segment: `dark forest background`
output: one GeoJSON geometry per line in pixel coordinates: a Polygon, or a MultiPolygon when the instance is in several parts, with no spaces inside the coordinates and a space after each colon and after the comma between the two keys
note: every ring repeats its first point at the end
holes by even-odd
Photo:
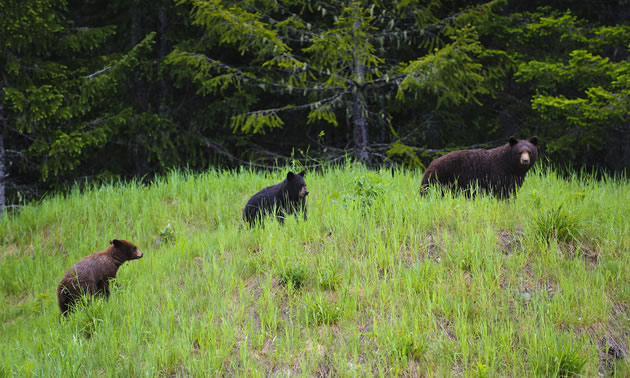
{"type": "Polygon", "coordinates": [[[511,134],[523,138],[538,135],[546,160],[564,167],[623,173],[630,165],[630,1],[412,1],[351,1],[261,0],[257,1],[181,0],[0,0],[0,208],[83,182],[135,177],[146,179],[172,168],[204,169],[210,166],[233,167],[243,165],[266,168],[292,160],[308,166],[350,158],[371,166],[392,164],[421,169],[437,156],[455,149],[502,145],[511,134]]]}

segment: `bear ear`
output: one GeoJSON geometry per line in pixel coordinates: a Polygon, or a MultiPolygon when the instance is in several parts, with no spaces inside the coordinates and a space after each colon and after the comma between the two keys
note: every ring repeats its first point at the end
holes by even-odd
{"type": "Polygon", "coordinates": [[[538,140],[537,136],[533,136],[530,140],[530,144],[531,143],[536,146],[537,146],[538,142],[538,140]]]}
{"type": "Polygon", "coordinates": [[[295,174],[293,172],[289,171],[287,175],[287,180],[289,180],[289,181],[293,179],[295,174]]]}
{"type": "Polygon", "coordinates": [[[298,175],[304,177],[305,173],[305,170],[303,170],[299,173],[298,174],[298,175]]]}
{"type": "Polygon", "coordinates": [[[510,136],[509,141],[510,146],[513,146],[518,143],[518,141],[514,136],[510,136]]]}
{"type": "Polygon", "coordinates": [[[110,244],[111,244],[116,248],[120,248],[124,245],[123,244],[121,241],[115,239],[110,242],[110,244]]]}

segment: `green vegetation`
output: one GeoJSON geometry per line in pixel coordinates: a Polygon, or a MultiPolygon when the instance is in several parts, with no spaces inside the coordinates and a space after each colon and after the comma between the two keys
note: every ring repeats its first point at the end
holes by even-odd
{"type": "Polygon", "coordinates": [[[630,183],[607,176],[600,180],[574,175],[565,179],[541,167],[530,173],[517,198],[502,202],[485,196],[472,199],[433,192],[419,197],[420,172],[363,169],[347,167],[309,173],[308,222],[291,215],[283,225],[273,221],[248,229],[239,216],[247,198],[261,188],[282,179],[286,169],[268,173],[212,170],[202,175],[173,172],[149,185],[112,183],[53,196],[1,218],[0,227],[0,376],[120,376],[326,374],[337,376],[407,375],[466,376],[596,376],[599,372],[629,375],[627,357],[630,292],[630,183]],[[93,298],[62,321],[56,301],[55,287],[66,269],[83,256],[106,247],[113,237],[133,241],[144,253],[143,259],[126,263],[119,271],[110,299],[93,298]]]}
{"type": "Polygon", "coordinates": [[[523,139],[538,135],[542,153],[556,165],[627,173],[630,166],[630,34],[627,0],[604,2],[561,0],[538,2],[495,0],[484,1],[346,0],[118,0],[62,1],[48,0],[4,0],[0,2],[0,142],[0,208],[22,204],[52,191],[67,190],[77,179],[95,182],[134,177],[148,179],[175,169],[205,170],[209,167],[270,167],[294,163],[339,162],[350,156],[371,167],[392,163],[411,168],[425,168],[433,158],[456,149],[492,147],[505,143],[511,134],[523,139]]]}

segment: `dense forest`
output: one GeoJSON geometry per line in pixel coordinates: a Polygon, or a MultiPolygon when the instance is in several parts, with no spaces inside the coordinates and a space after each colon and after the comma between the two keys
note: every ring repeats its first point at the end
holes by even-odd
{"type": "Polygon", "coordinates": [[[1,0],[0,9],[0,208],[81,182],[130,177],[148,178],[172,168],[204,169],[210,166],[233,167],[243,165],[265,168],[295,160],[305,167],[350,158],[369,166],[392,164],[422,168],[437,156],[454,149],[495,146],[504,143],[511,134],[523,138],[538,135],[544,155],[551,163],[569,167],[624,172],[630,165],[630,27],[630,9],[626,0],[610,1],[434,1],[176,0],[1,0]]]}

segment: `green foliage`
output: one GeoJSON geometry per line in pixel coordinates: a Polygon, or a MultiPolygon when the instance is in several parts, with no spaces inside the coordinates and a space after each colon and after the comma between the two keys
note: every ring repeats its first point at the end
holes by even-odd
{"type": "Polygon", "coordinates": [[[279,283],[284,286],[288,286],[294,289],[298,290],[304,285],[306,280],[308,276],[308,272],[305,266],[298,264],[290,265],[284,267],[279,273],[279,283]]]}
{"type": "Polygon", "coordinates": [[[175,230],[175,226],[169,220],[164,226],[159,228],[156,233],[156,241],[158,245],[171,243],[175,241],[177,237],[176,231],[175,230]]]}
{"type": "Polygon", "coordinates": [[[308,296],[304,298],[305,310],[306,324],[311,326],[322,325],[329,325],[337,323],[341,316],[341,310],[339,304],[323,295],[318,295],[314,297],[308,296]]]}
{"type": "Polygon", "coordinates": [[[243,100],[244,106],[230,116],[230,128],[236,132],[256,134],[283,127],[290,113],[306,112],[306,123],[313,124],[324,122],[336,127],[339,123],[339,112],[345,112],[352,128],[389,127],[389,112],[382,104],[392,102],[401,103],[404,99],[403,93],[427,93],[438,98],[438,103],[461,104],[475,99],[475,95],[486,92],[482,85],[484,76],[477,58],[483,50],[472,23],[481,23],[492,11],[493,6],[486,4],[468,9],[442,20],[436,14],[440,12],[441,3],[420,4],[397,1],[393,3],[333,2],[326,5],[297,1],[284,4],[213,0],[209,1],[181,1],[192,6],[191,16],[193,24],[201,26],[208,38],[197,45],[177,47],[165,60],[171,66],[178,83],[192,82],[202,95],[223,95],[243,100]],[[423,47],[409,60],[410,47],[418,44],[423,47]],[[248,58],[237,62],[230,57],[234,53],[248,58]],[[450,37],[454,42],[445,45],[442,40],[450,37]],[[277,97],[284,106],[273,106],[277,97]],[[437,35],[432,32],[433,28],[444,29],[437,35]],[[377,118],[373,116],[375,106],[379,109],[377,118]]]}
{"type": "MultiPolygon", "coordinates": [[[[369,170],[349,164],[345,167],[325,167],[309,174],[309,221],[267,222],[259,227],[242,228],[241,209],[255,188],[275,179],[265,172],[210,169],[200,174],[174,171],[147,184],[111,182],[53,195],[0,219],[0,365],[7,374],[41,376],[127,376],[171,374],[256,376],[277,374],[280,366],[294,374],[314,376],[324,371],[413,376],[423,368],[437,375],[534,376],[576,372],[584,376],[614,373],[597,358],[606,354],[600,341],[614,336],[620,345],[627,341],[626,315],[618,306],[628,300],[630,265],[630,236],[628,225],[630,182],[619,177],[559,176],[551,170],[535,170],[529,174],[517,197],[507,202],[487,197],[418,196],[421,172],[396,170],[396,187],[385,192],[370,212],[329,200],[337,190],[369,170]],[[144,258],[123,264],[117,274],[118,287],[107,300],[97,297],[62,320],[53,290],[66,269],[85,255],[103,249],[114,236],[132,241],[144,252],[144,258]],[[560,203],[577,203],[582,223],[597,225],[601,259],[596,262],[548,250],[567,246],[541,243],[529,221],[560,203]],[[172,243],[155,244],[156,232],[168,223],[175,224],[178,238],[172,243]],[[502,254],[500,246],[517,232],[523,253],[502,254]],[[282,271],[291,280],[302,282],[299,291],[279,283],[282,271]]],[[[626,361],[616,361],[618,374],[628,371],[626,361]]],[[[285,175],[288,166],[271,175],[285,175]]]]}
{"type": "Polygon", "coordinates": [[[401,72],[405,75],[396,96],[403,100],[405,91],[416,90],[426,90],[438,96],[437,106],[439,107],[445,101],[456,105],[475,99],[476,94],[486,92],[481,84],[484,78],[481,73],[482,64],[475,62],[474,57],[481,53],[482,47],[478,40],[478,35],[474,27],[467,25],[466,27],[456,31],[456,35],[452,36],[453,43],[447,45],[443,48],[427,56],[418,59],[402,66],[401,72]]]}
{"type": "Polygon", "coordinates": [[[386,151],[387,160],[401,161],[403,166],[407,168],[418,168],[425,169],[425,167],[418,156],[414,148],[406,145],[399,141],[395,141],[392,145],[390,149],[386,151]]]}
{"type": "Polygon", "coordinates": [[[388,333],[385,342],[387,344],[387,348],[392,357],[397,360],[404,360],[411,359],[419,361],[425,354],[427,350],[427,344],[421,340],[411,332],[398,328],[393,328],[390,333],[388,333]]]}
{"type": "Polygon", "coordinates": [[[564,203],[561,203],[541,213],[532,221],[534,230],[542,239],[548,243],[553,239],[563,242],[571,242],[578,241],[582,233],[582,223],[579,215],[567,208],[564,203]]]}
{"type": "Polygon", "coordinates": [[[354,203],[364,209],[368,209],[377,201],[381,200],[386,193],[391,189],[393,185],[391,181],[386,179],[383,175],[376,172],[369,172],[362,175],[357,175],[355,178],[350,192],[344,194],[343,198],[346,203],[354,203]]]}
{"type": "Polygon", "coordinates": [[[555,52],[546,56],[518,57],[521,61],[515,74],[515,80],[531,85],[535,90],[531,100],[532,108],[542,120],[547,137],[547,151],[555,162],[573,161],[583,164],[592,159],[594,154],[603,154],[615,144],[611,131],[620,130],[630,121],[630,87],[626,78],[630,69],[630,62],[619,58],[630,56],[630,51],[622,36],[630,36],[630,28],[626,25],[596,27],[587,24],[567,11],[563,13],[555,12],[548,8],[542,8],[527,15],[530,21],[517,33],[522,33],[523,43],[535,43],[542,40],[555,52]],[[605,55],[612,48],[616,52],[609,57],[605,55]]]}
{"type": "Polygon", "coordinates": [[[341,278],[341,264],[335,261],[331,260],[319,265],[316,272],[317,281],[318,285],[321,289],[328,290],[336,290],[340,284],[341,278]]]}
{"type": "Polygon", "coordinates": [[[10,2],[3,13],[14,17],[3,17],[4,44],[7,48],[0,53],[0,61],[10,62],[5,68],[0,68],[0,72],[6,84],[0,94],[0,103],[5,105],[8,127],[15,132],[8,134],[16,146],[22,147],[25,155],[21,168],[27,172],[35,166],[43,181],[71,171],[90,158],[118,133],[120,128],[130,116],[130,109],[120,101],[115,100],[122,87],[122,83],[139,64],[139,56],[149,51],[156,33],[150,34],[127,53],[116,56],[94,56],[97,49],[103,46],[116,32],[114,26],[75,29],[69,26],[63,15],[67,7],[67,2],[29,1],[19,6],[10,2]],[[32,23],[30,30],[26,31],[24,23],[32,23]],[[24,33],[31,35],[24,39],[24,33]]]}
{"type": "Polygon", "coordinates": [[[569,343],[552,342],[545,350],[541,358],[544,358],[544,363],[538,367],[538,374],[553,377],[574,377],[582,375],[584,368],[589,359],[583,355],[578,345],[574,345],[569,343]]]}
{"type": "Polygon", "coordinates": [[[472,370],[472,376],[480,378],[486,378],[490,376],[489,371],[488,373],[489,367],[480,361],[476,361],[478,362],[474,365],[474,370],[472,370]]]}

